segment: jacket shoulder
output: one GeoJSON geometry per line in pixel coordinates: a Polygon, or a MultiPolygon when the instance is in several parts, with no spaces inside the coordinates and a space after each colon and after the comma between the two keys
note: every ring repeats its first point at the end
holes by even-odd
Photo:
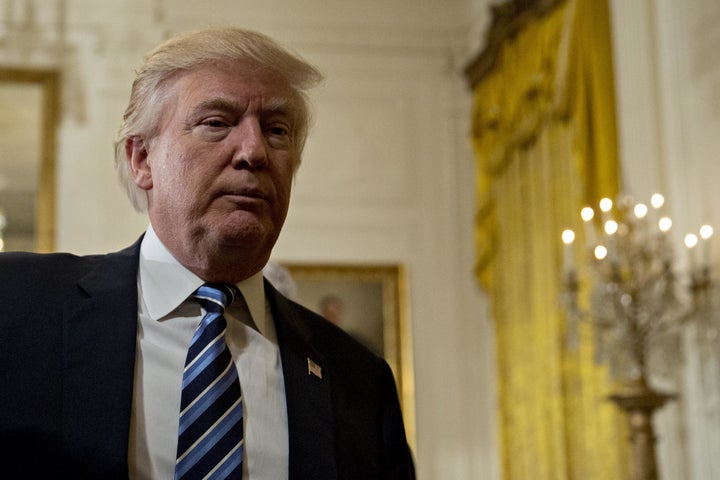
{"type": "Polygon", "coordinates": [[[9,286],[11,291],[41,291],[45,294],[55,291],[61,290],[65,287],[71,285],[88,273],[100,267],[104,269],[122,271],[137,268],[137,260],[139,253],[139,241],[122,251],[103,254],[83,255],[62,252],[56,253],[6,252],[0,253],[0,285],[9,286]]]}

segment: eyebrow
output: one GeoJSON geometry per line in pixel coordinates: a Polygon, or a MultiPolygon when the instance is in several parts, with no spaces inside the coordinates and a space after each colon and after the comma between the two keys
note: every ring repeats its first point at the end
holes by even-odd
{"type": "Polygon", "coordinates": [[[217,110],[228,112],[243,110],[245,109],[237,102],[221,98],[217,98],[201,102],[190,110],[190,118],[194,118],[200,114],[208,111],[217,110]]]}
{"type": "Polygon", "coordinates": [[[285,97],[273,97],[263,104],[262,109],[263,112],[273,113],[277,113],[296,116],[295,115],[299,109],[296,101],[285,97]]]}
{"type": "MultiPolygon", "coordinates": [[[[190,112],[192,117],[204,112],[215,110],[230,112],[239,111],[244,111],[247,106],[231,100],[222,98],[217,98],[204,101],[195,106],[190,112]]],[[[279,114],[294,115],[298,109],[296,101],[283,97],[273,97],[263,103],[260,114],[279,114]]]]}

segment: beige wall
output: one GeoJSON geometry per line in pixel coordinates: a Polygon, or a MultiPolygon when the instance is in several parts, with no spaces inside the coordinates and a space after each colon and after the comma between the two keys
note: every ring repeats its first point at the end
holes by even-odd
{"type": "Polygon", "coordinates": [[[303,0],[186,2],[166,0],[6,0],[0,15],[0,64],[58,68],[62,74],[62,119],[59,129],[57,203],[57,249],[85,253],[119,249],[134,241],[147,225],[144,217],[133,213],[116,181],[112,163],[112,140],[126,101],[133,72],[145,51],[172,32],[214,24],[229,24],[262,30],[294,48],[325,71],[327,82],[316,94],[317,121],[297,180],[289,218],[273,255],[277,260],[299,262],[399,263],[406,267],[415,364],[416,450],[419,479],[492,479],[497,477],[494,419],[492,334],[484,300],[472,279],[473,162],[468,147],[469,94],[459,73],[469,45],[479,43],[478,25],[485,21],[485,10],[463,0],[423,1],[379,0],[303,0]]]}

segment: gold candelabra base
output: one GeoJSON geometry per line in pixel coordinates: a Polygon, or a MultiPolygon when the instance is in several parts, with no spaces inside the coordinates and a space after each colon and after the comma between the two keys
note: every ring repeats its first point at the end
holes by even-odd
{"type": "Polygon", "coordinates": [[[675,395],[659,393],[650,388],[644,378],[628,384],[616,394],[610,395],[609,399],[622,409],[627,417],[630,435],[632,462],[632,480],[658,480],[658,470],[655,452],[655,438],[652,420],[654,411],[660,408],[675,397],[675,395]]]}

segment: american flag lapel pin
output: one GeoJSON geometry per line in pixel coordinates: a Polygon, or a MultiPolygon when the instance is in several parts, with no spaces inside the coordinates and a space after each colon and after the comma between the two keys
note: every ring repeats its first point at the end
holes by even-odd
{"type": "Polygon", "coordinates": [[[322,379],[322,370],[320,366],[311,359],[308,356],[307,360],[308,366],[308,375],[314,375],[320,379],[322,379]]]}

